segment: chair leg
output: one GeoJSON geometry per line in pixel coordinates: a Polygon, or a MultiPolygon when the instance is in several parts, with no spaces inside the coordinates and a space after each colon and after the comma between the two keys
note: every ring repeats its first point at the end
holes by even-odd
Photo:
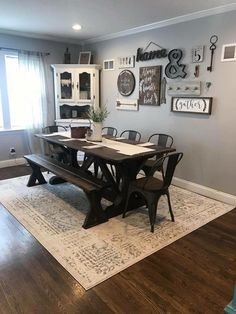
{"type": "Polygon", "coordinates": [[[171,220],[174,222],[175,221],[174,216],[171,205],[169,191],[167,190],[166,194],[167,196],[168,204],[171,217],[171,220]]]}
{"type": "Polygon", "coordinates": [[[150,199],[150,196],[145,199],[147,199],[148,207],[149,218],[151,226],[151,232],[154,232],[154,227],[156,219],[156,215],[158,203],[160,196],[161,195],[156,195],[158,196],[152,197],[150,199]]]}

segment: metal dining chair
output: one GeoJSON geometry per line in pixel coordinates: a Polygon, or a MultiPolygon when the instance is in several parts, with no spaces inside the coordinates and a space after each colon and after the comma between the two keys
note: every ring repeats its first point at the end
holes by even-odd
{"type": "Polygon", "coordinates": [[[133,130],[124,130],[120,135],[120,137],[124,137],[128,139],[128,140],[139,141],[141,140],[141,133],[137,131],[133,130]]]}
{"type": "Polygon", "coordinates": [[[118,136],[117,135],[118,131],[115,127],[104,127],[102,128],[102,132],[104,135],[108,135],[114,137],[118,136]]]}
{"type": "MultiPolygon", "coordinates": [[[[51,158],[55,158],[57,160],[66,164],[68,163],[68,151],[65,147],[55,144],[51,143],[47,143],[48,145],[49,155],[50,153],[51,158]]],[[[58,132],[62,132],[67,131],[67,128],[63,126],[57,125],[51,125],[43,128],[42,131],[43,134],[50,134],[58,132]]]]}
{"type": "MultiPolygon", "coordinates": [[[[118,130],[114,127],[103,127],[102,130],[103,135],[108,135],[114,137],[116,137],[118,132],[118,130]]],[[[95,162],[94,165],[94,173],[97,178],[98,175],[99,168],[98,166],[95,162]]],[[[110,163],[110,169],[113,176],[115,176],[115,171],[112,165],[110,163]]],[[[100,178],[103,178],[103,174],[102,177],[100,178]]]]}
{"type": "MultiPolygon", "coordinates": [[[[161,133],[154,133],[149,137],[148,142],[150,142],[158,146],[166,147],[171,148],[173,144],[173,137],[169,135],[161,133]]],[[[149,172],[155,163],[157,159],[158,159],[166,155],[167,154],[158,154],[160,155],[156,155],[154,159],[148,159],[143,166],[141,170],[143,170],[146,176],[149,172]]],[[[157,171],[163,171],[161,164],[158,170],[157,168],[157,171]]]]}
{"type": "Polygon", "coordinates": [[[128,192],[125,207],[123,213],[123,219],[125,215],[128,208],[130,197],[133,193],[141,195],[144,198],[148,208],[149,218],[151,226],[151,232],[154,232],[154,226],[156,218],[157,207],[159,199],[162,195],[166,195],[167,197],[170,215],[171,215],[171,220],[174,221],[174,215],[172,210],[169,192],[169,187],[171,183],[174,173],[175,169],[177,165],[183,157],[183,153],[174,153],[163,157],[156,161],[149,173],[148,176],[136,179],[129,184],[128,192]],[[154,174],[159,167],[164,164],[165,168],[162,181],[154,176],[154,174]]]}

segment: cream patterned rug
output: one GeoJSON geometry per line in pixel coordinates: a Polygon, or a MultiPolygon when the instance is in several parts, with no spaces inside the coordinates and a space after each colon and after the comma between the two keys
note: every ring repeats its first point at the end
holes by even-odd
{"type": "Polygon", "coordinates": [[[150,225],[146,209],[128,213],[124,220],[119,216],[111,219],[106,223],[86,230],[81,227],[85,217],[84,213],[87,207],[86,197],[81,190],[68,183],[52,186],[48,184],[32,187],[26,187],[28,176],[8,180],[0,181],[0,201],[8,210],[59,262],[85,289],[91,288],[137,262],[207,223],[231,210],[232,206],[196,194],[176,187],[171,187],[171,198],[176,221],[173,223],[170,219],[166,198],[162,197],[159,203],[157,220],[154,233],[150,233],[150,225]]]}

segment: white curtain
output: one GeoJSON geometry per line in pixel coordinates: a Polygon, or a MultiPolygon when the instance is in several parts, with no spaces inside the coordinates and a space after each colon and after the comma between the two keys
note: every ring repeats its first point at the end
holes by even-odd
{"type": "Polygon", "coordinates": [[[40,153],[42,150],[41,141],[33,135],[37,133],[41,133],[42,128],[48,124],[48,119],[49,105],[47,88],[46,77],[46,69],[45,54],[25,51],[20,51],[18,54],[18,60],[20,76],[21,79],[19,83],[21,86],[20,91],[21,89],[19,103],[23,105],[25,125],[29,146],[31,153],[40,153]]]}

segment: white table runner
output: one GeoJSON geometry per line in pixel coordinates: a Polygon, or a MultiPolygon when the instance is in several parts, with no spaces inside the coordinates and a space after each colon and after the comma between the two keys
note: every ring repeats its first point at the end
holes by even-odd
{"type": "MultiPolygon", "coordinates": [[[[116,150],[118,154],[119,153],[127,155],[133,155],[148,152],[154,151],[154,150],[149,148],[143,147],[137,146],[139,145],[134,145],[121,142],[113,140],[108,140],[110,139],[103,138],[102,142],[90,142],[97,146],[110,148],[116,150]]],[[[88,146],[84,146],[84,148],[88,149],[88,146]]]]}

